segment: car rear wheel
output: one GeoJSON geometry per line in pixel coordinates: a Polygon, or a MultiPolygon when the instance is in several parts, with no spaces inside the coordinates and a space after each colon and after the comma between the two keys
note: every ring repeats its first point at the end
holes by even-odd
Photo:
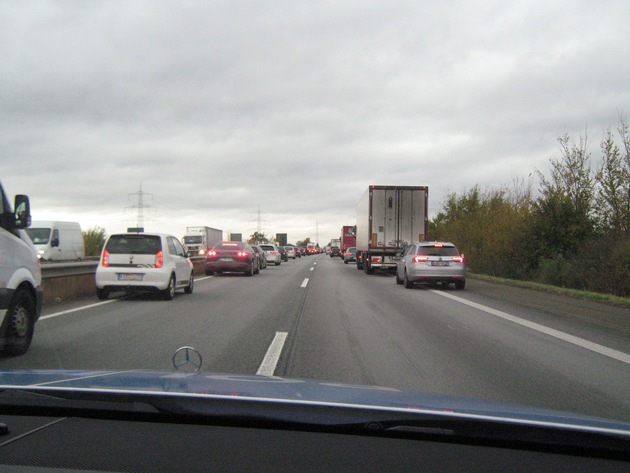
{"type": "Polygon", "coordinates": [[[171,300],[174,298],[175,292],[175,276],[171,275],[168,286],[165,290],[162,291],[162,298],[165,300],[171,300]]]}
{"type": "Polygon", "coordinates": [[[186,294],[190,294],[193,292],[194,286],[194,274],[191,272],[188,285],[184,290],[184,291],[186,294]]]}
{"type": "Polygon", "coordinates": [[[215,274],[215,272],[210,270],[205,270],[205,272],[206,276],[210,276],[215,274]]]}
{"type": "Polygon", "coordinates": [[[31,343],[34,331],[36,311],[35,301],[32,295],[26,290],[22,289],[18,289],[15,293],[6,316],[5,343],[3,350],[3,354],[11,356],[23,355],[28,349],[31,343]]]}
{"type": "Polygon", "coordinates": [[[96,294],[98,299],[103,300],[104,300],[108,299],[109,295],[109,290],[105,288],[96,288],[96,294]]]}
{"type": "Polygon", "coordinates": [[[405,269],[404,278],[404,284],[405,288],[410,289],[412,289],[414,286],[413,282],[409,280],[406,270],[405,269]]]}
{"type": "Polygon", "coordinates": [[[465,280],[463,281],[456,281],[455,284],[455,288],[458,290],[463,290],[465,287],[465,280]]]}
{"type": "Polygon", "coordinates": [[[403,280],[399,278],[397,269],[396,272],[395,276],[396,282],[396,284],[401,285],[402,285],[404,281],[403,280]]]}
{"type": "Polygon", "coordinates": [[[254,275],[254,266],[252,262],[248,270],[244,271],[244,275],[248,277],[250,277],[254,275]]]}

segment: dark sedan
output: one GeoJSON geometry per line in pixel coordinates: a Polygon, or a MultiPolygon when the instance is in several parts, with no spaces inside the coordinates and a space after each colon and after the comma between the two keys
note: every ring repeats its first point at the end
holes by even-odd
{"type": "Polygon", "coordinates": [[[206,275],[213,275],[214,273],[233,272],[240,272],[247,276],[252,276],[259,273],[260,268],[258,263],[258,259],[255,252],[249,244],[245,242],[223,241],[215,245],[206,255],[205,271],[206,275]]]}

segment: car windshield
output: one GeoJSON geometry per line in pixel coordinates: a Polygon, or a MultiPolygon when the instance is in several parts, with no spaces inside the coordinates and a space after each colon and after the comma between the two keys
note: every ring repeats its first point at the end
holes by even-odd
{"type": "Polygon", "coordinates": [[[20,195],[29,196],[30,217],[23,202],[16,216],[4,205],[0,224],[0,372],[45,371],[174,372],[173,354],[181,347],[193,347],[203,355],[202,379],[211,384],[213,373],[262,377],[259,390],[281,378],[421,393],[430,401],[457,399],[521,406],[630,422],[630,66],[630,0],[524,2],[391,0],[385,2],[105,0],[77,1],[0,1],[0,183],[12,208],[20,195]],[[57,222],[55,238],[37,222],[57,222]],[[16,292],[28,302],[10,304],[16,292]],[[36,228],[20,229],[29,220],[36,228]]]}
{"type": "Polygon", "coordinates": [[[46,244],[50,241],[51,229],[49,228],[28,228],[26,231],[28,235],[34,244],[46,244]]]}

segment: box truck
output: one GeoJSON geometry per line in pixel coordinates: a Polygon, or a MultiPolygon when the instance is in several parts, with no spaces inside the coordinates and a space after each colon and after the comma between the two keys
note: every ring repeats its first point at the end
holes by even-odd
{"type": "Polygon", "coordinates": [[[223,240],[223,231],[221,230],[205,226],[191,226],[186,228],[186,233],[183,238],[182,241],[186,248],[187,248],[188,256],[202,256],[206,255],[207,251],[213,247],[217,243],[223,240]]]}
{"type": "Polygon", "coordinates": [[[85,258],[84,242],[81,228],[79,222],[51,221],[33,221],[31,225],[26,231],[35,246],[39,258],[43,261],[77,261],[85,258]]]}
{"type": "Polygon", "coordinates": [[[357,268],[362,269],[368,274],[372,274],[377,269],[395,270],[397,261],[405,247],[412,242],[426,240],[428,224],[428,186],[398,186],[370,185],[360,200],[357,206],[356,232],[357,268]]]}
{"type": "Polygon", "coordinates": [[[355,226],[343,226],[341,232],[341,238],[340,255],[342,259],[343,259],[348,248],[356,246],[356,242],[355,231],[356,231],[355,226]]]}
{"type": "Polygon", "coordinates": [[[22,355],[28,350],[33,337],[35,325],[40,316],[43,296],[40,265],[34,245],[24,230],[29,226],[31,220],[29,198],[25,195],[15,195],[13,210],[0,183],[0,322],[0,353],[11,356],[22,355]]]}

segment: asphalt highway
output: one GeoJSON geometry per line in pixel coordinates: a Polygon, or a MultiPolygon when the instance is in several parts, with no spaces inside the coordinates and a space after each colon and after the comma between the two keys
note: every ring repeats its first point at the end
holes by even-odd
{"type": "Polygon", "coordinates": [[[359,384],[536,406],[630,421],[630,310],[469,279],[465,290],[419,288],[407,289],[396,284],[393,275],[384,273],[369,276],[338,259],[319,254],[271,266],[254,277],[228,275],[197,278],[193,294],[178,292],[172,302],[150,295],[116,296],[104,303],[95,298],[45,307],[29,352],[21,357],[0,359],[0,370],[28,369],[130,370],[137,369],[173,370],[172,357],[177,348],[191,345],[203,355],[203,372],[271,375],[296,378],[310,378],[344,384],[359,384]]]}

